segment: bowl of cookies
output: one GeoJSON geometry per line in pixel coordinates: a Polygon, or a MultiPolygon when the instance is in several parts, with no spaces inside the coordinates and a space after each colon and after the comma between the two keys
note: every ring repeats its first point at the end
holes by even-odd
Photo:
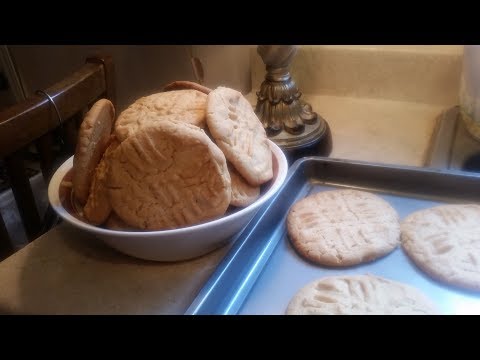
{"type": "Polygon", "coordinates": [[[287,160],[281,149],[267,138],[264,128],[248,101],[238,91],[225,87],[219,87],[213,90],[183,82],[181,89],[170,86],[168,90],[140,98],[117,116],[113,105],[108,99],[101,99],[94,104],[85,116],[80,127],[75,154],[58,168],[49,182],[48,195],[51,206],[65,222],[100,239],[113,248],[130,256],[153,261],[179,261],[201,256],[232,241],[255,215],[259,208],[275,195],[285,181],[288,168],[287,160]]]}

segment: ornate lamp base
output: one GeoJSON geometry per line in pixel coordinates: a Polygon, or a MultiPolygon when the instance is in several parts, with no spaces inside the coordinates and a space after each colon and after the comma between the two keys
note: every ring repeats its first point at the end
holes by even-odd
{"type": "Polygon", "coordinates": [[[317,121],[313,124],[306,124],[303,133],[298,135],[288,133],[287,131],[283,131],[278,134],[273,136],[269,136],[269,139],[273,141],[284,150],[291,151],[299,150],[300,149],[313,147],[323,140],[328,138],[330,131],[328,124],[323,118],[317,115],[317,121]]]}
{"type": "Polygon", "coordinates": [[[329,156],[332,149],[332,138],[330,129],[328,123],[323,118],[319,117],[317,123],[313,125],[305,125],[305,133],[299,136],[291,135],[284,131],[277,135],[268,138],[277,144],[284,152],[288,160],[289,164],[291,164],[301,157],[310,156],[329,156]]]}
{"type": "Polygon", "coordinates": [[[256,114],[262,122],[269,138],[282,148],[286,152],[293,157],[312,155],[318,155],[329,156],[331,149],[331,134],[327,122],[313,110],[309,104],[300,99],[302,95],[291,76],[289,70],[289,65],[296,53],[296,46],[259,46],[258,51],[266,64],[267,74],[257,95],[257,103],[255,109],[256,114]]]}

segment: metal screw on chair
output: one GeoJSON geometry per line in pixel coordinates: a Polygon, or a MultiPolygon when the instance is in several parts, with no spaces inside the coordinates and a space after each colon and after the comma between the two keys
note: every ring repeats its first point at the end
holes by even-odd
{"type": "MultiPolygon", "coordinates": [[[[60,217],[55,213],[50,204],[49,204],[45,212],[40,233],[44,233],[51,229],[60,223],[61,221],[60,217]]],[[[63,121],[59,110],[56,104],[51,96],[46,92],[42,90],[38,90],[34,93],[46,96],[51,104],[52,104],[55,110],[59,123],[59,128],[62,129],[63,125],[63,121]]],[[[62,146],[66,145],[63,139],[63,131],[61,131],[59,140],[60,140],[62,146]]]]}

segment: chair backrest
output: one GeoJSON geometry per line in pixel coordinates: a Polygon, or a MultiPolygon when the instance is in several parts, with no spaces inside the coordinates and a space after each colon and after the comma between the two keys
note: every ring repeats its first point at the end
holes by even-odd
{"type": "MultiPolygon", "coordinates": [[[[61,150],[63,154],[73,154],[75,150],[78,128],[86,112],[100,98],[108,98],[115,106],[114,81],[114,68],[112,57],[89,57],[80,69],[47,89],[43,89],[29,98],[0,112],[0,158],[3,162],[7,172],[12,190],[29,242],[42,234],[42,221],[36,206],[29,179],[24,166],[24,156],[28,148],[35,146],[40,159],[40,167],[47,185],[52,173],[52,167],[55,161],[53,147],[57,135],[62,139],[61,150]]],[[[0,213],[0,260],[13,252],[13,246],[4,222],[0,213]]]]}

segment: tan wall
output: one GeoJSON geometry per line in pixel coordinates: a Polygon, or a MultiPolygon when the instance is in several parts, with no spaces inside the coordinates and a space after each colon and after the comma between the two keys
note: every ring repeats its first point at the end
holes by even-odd
{"type": "Polygon", "coordinates": [[[212,88],[222,85],[234,88],[245,94],[251,91],[251,74],[249,46],[241,46],[195,45],[193,48],[193,56],[197,57],[202,61],[205,73],[205,85],[212,88]]]}
{"type": "MultiPolygon", "coordinates": [[[[458,104],[458,96],[462,64],[463,46],[450,45],[301,45],[291,65],[291,73],[302,93],[367,98],[378,98],[434,104],[448,107],[458,104]]],[[[251,47],[252,87],[256,92],[265,76],[265,67],[255,48],[251,47]]]]}
{"type": "Polygon", "coordinates": [[[91,54],[102,53],[112,55],[114,59],[116,72],[117,111],[121,111],[137,98],[159,91],[165,84],[175,80],[195,80],[190,60],[190,52],[201,59],[204,67],[205,84],[212,87],[223,85],[235,88],[245,93],[249,92],[251,88],[249,49],[247,46],[208,46],[196,45],[192,47],[185,45],[144,45],[140,46],[132,45],[48,45],[18,46],[8,46],[28,96],[38,89],[46,88],[83,64],[86,57],[91,54]]]}

